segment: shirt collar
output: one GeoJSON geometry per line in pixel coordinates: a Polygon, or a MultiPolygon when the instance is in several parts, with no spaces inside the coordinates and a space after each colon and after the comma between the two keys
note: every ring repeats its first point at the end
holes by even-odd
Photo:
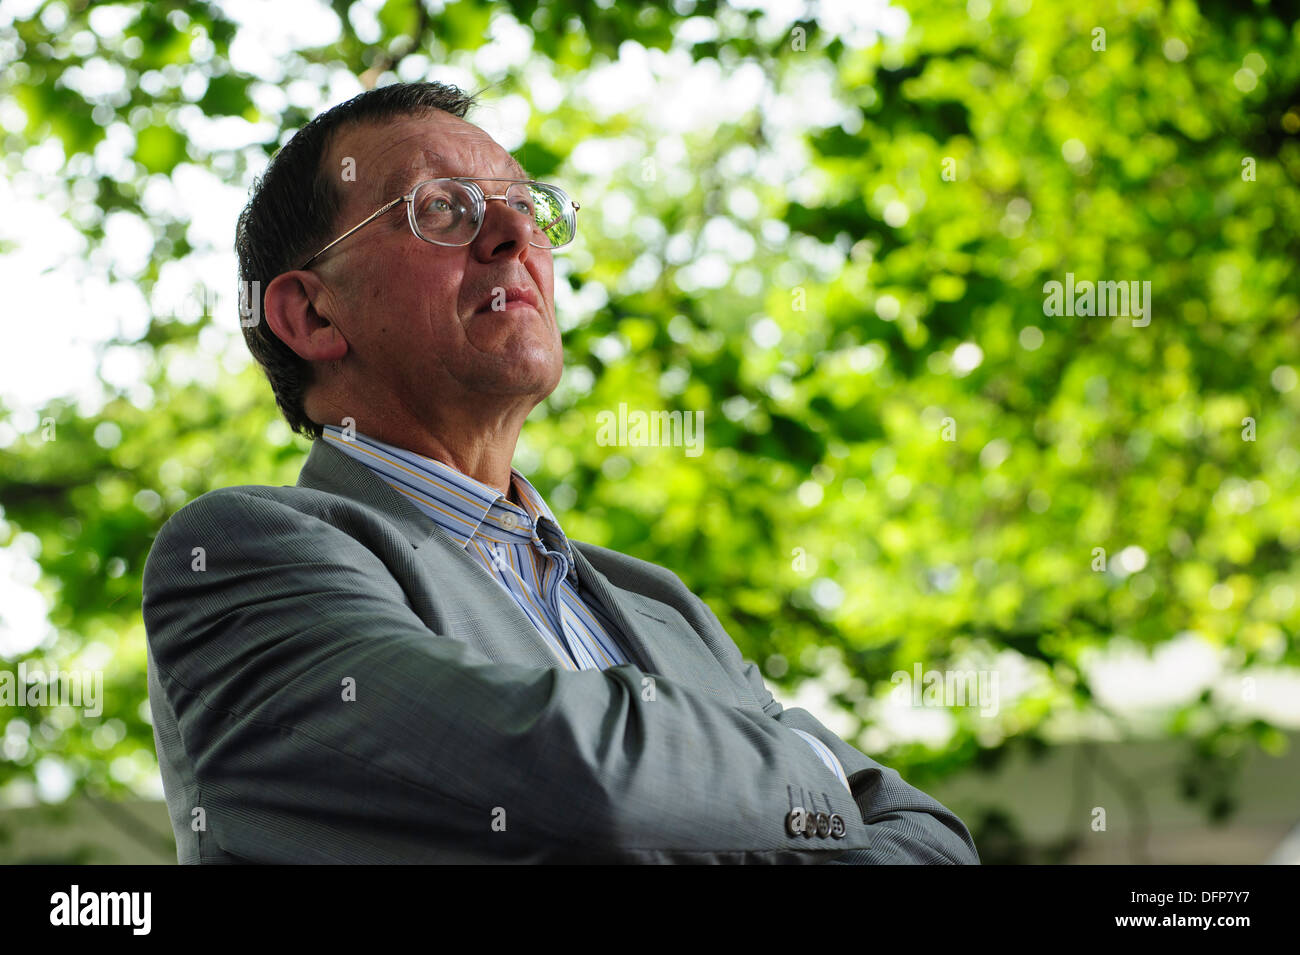
{"type": "MultiPolygon", "coordinates": [[[[410,500],[463,548],[476,536],[499,539],[502,533],[500,518],[521,508],[497,488],[479,481],[440,461],[381,441],[355,430],[349,439],[337,425],[323,425],[322,439],[364,464],[410,500]]],[[[518,470],[511,467],[511,481],[524,511],[533,521],[543,542],[565,553],[569,562],[570,576],[576,577],[576,564],[569,541],[542,496],[518,470]]]]}

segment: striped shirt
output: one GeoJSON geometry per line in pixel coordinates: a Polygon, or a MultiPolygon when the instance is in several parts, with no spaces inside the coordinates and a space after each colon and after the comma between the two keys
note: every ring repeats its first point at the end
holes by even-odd
{"type": "Polygon", "coordinates": [[[325,425],[323,438],[367,467],[406,498],[465,549],[504,589],[543,637],[559,665],[570,670],[605,668],[631,662],[615,637],[619,628],[595,602],[584,601],[578,594],[578,576],[570,544],[544,500],[518,470],[511,468],[511,483],[522,506],[509,500],[500,490],[468,476],[441,462],[358,433],[349,441],[338,426],[325,425]]]}
{"type": "MultiPolygon", "coordinates": [[[[632,662],[616,638],[618,627],[595,601],[587,602],[578,593],[579,582],[571,545],[544,500],[518,470],[511,468],[511,485],[519,505],[498,489],[477,480],[444,463],[357,432],[349,439],[337,425],[324,425],[322,438],[372,471],[442,529],[489,573],[523,612],[545,640],[559,666],[570,670],[601,669],[632,662]]],[[[844,770],[832,751],[813,735],[791,727],[813,750],[851,792],[844,770]]]]}

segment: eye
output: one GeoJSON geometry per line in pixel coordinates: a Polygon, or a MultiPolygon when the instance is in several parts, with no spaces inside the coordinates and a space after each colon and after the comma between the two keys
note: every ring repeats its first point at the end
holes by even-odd
{"type": "Polygon", "coordinates": [[[470,216],[468,205],[468,197],[460,194],[453,184],[437,183],[427,186],[416,198],[415,213],[418,231],[425,236],[436,235],[445,235],[460,227],[470,216]]]}

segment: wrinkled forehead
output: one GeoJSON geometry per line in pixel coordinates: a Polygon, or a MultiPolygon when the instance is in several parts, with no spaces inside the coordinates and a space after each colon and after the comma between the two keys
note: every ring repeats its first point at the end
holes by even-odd
{"type": "Polygon", "coordinates": [[[495,178],[531,178],[518,161],[479,127],[446,113],[431,112],[365,123],[348,129],[339,136],[330,152],[336,169],[348,154],[355,154],[355,176],[367,205],[381,205],[406,192],[421,179],[440,177],[495,178]]]}
{"type": "Polygon", "coordinates": [[[531,179],[515,158],[497,146],[500,155],[489,162],[466,162],[463,156],[455,156],[427,147],[421,148],[404,162],[380,177],[378,190],[372,198],[379,203],[385,202],[404,192],[421,179],[442,177],[531,179]]]}

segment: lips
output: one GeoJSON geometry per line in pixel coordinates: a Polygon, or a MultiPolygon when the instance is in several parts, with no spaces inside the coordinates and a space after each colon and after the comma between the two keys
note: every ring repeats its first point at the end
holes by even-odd
{"type": "Polygon", "coordinates": [[[541,313],[540,303],[537,293],[532,289],[525,286],[498,286],[491,291],[480,303],[475,310],[475,314],[487,311],[505,311],[524,306],[529,306],[541,313]]]}

